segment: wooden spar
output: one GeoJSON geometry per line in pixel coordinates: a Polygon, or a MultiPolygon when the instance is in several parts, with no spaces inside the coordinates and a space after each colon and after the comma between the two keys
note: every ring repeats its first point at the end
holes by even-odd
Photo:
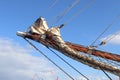
{"type": "MultiPolygon", "coordinates": [[[[119,76],[120,76],[120,68],[115,67],[117,66],[111,66],[113,65],[106,64],[102,62],[97,61],[93,59],[90,57],[88,57],[79,53],[80,46],[78,46],[74,44],[66,42],[67,43],[62,43],[62,45],[59,41],[58,43],[54,37],[53,39],[54,35],[53,37],[52,33],[45,38],[42,38],[42,35],[35,34],[31,34],[22,32],[18,32],[17,35],[22,37],[31,39],[42,44],[46,46],[48,46],[52,48],[57,50],[67,56],[71,58],[84,64],[94,68],[97,69],[101,70],[102,69],[106,71],[116,75],[119,76]],[[78,47],[78,51],[77,49],[78,47]]],[[[86,52],[88,51],[88,48],[84,47],[82,47],[82,51],[83,50],[82,52],[86,52]]],[[[102,53],[102,51],[99,52],[102,53]]],[[[96,52],[98,51],[97,49],[96,52]]]]}
{"type": "Polygon", "coordinates": [[[120,55],[115,54],[111,53],[98,50],[89,48],[90,47],[87,47],[80,45],[69,42],[66,42],[67,45],[71,48],[78,51],[88,54],[96,56],[101,57],[105,59],[107,59],[115,61],[120,62],[120,55]],[[89,52],[90,50],[90,54],[89,52]]]}

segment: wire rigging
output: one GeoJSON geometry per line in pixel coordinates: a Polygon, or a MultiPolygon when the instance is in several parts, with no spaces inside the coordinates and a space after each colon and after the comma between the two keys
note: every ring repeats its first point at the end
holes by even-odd
{"type": "Polygon", "coordinates": [[[96,1],[94,0],[92,0],[84,6],[83,7],[83,8],[78,11],[80,12],[78,12],[69,19],[66,21],[65,22],[66,24],[73,20],[73,19],[79,15],[89,7],[96,1]]]}
{"type": "Polygon", "coordinates": [[[106,42],[104,43],[108,42],[119,35],[120,33],[120,31],[117,32],[109,36],[102,41],[102,42],[106,42]]]}
{"type": "MultiPolygon", "coordinates": [[[[53,61],[46,55],[41,51],[34,45],[28,40],[25,38],[24,39],[32,46],[40,53],[45,57],[56,66],[62,71],[69,77],[73,80],[74,80],[74,78],[66,72],[53,61]]],[[[94,40],[90,46],[93,46],[96,41],[107,31],[111,28],[109,27],[113,27],[112,26],[118,18],[119,16],[120,18],[120,15],[116,16],[115,18],[111,23],[111,24],[107,26],[103,32],[94,40]]],[[[80,0],[76,0],[73,4],[66,8],[61,15],[61,17],[60,15],[57,21],[57,22],[61,20],[64,16],[64,15],[70,11],[70,9],[71,9],[76,5],[78,4],[80,0]]],[[[62,60],[77,72],[82,75],[82,76],[88,80],[89,80],[89,79],[74,67],[70,64],[64,59],[61,57],[51,49],[48,47],[47,48],[62,60]]],[[[67,21],[66,22],[66,23],[70,22],[70,21],[81,13],[93,3],[93,1],[94,1],[96,0],[92,0],[92,1],[83,7],[78,13],[73,16],[67,21]]],[[[105,39],[103,42],[105,42],[109,41],[115,37],[119,34],[120,34],[120,33],[116,33],[116,34],[105,39]]],[[[110,76],[100,67],[99,67],[105,74],[110,80],[112,80],[110,76]]],[[[52,4],[51,5],[49,8],[49,9],[53,7],[58,1],[59,0],[54,0],[56,1],[52,4]]]]}
{"type": "Polygon", "coordinates": [[[46,15],[50,9],[56,5],[59,0],[55,0],[53,3],[48,6],[48,8],[44,10],[43,14],[46,15]]]}
{"type": "MultiPolygon", "coordinates": [[[[64,59],[61,57],[51,49],[48,47],[46,47],[58,57],[62,60],[72,68],[85,78],[86,80],[90,80],[88,78],[79,71],[74,67],[70,64],[64,59]]],[[[41,53],[41,51],[28,40],[25,38],[24,39],[31,45],[38,51],[41,53]]],[[[51,63],[56,64],[54,62],[51,63]]],[[[50,58],[49,60],[51,61],[50,58]]],[[[42,55],[43,55],[43,54],[42,53],[42,55]]],[[[48,59],[48,58],[47,57],[47,59],[48,59]]],[[[73,80],[74,80],[74,79],[73,78],[73,80]]]]}
{"type": "Polygon", "coordinates": [[[96,41],[107,31],[110,29],[115,22],[120,16],[120,14],[116,16],[114,20],[110,23],[100,35],[92,42],[90,46],[93,46],[96,41]]]}
{"type": "Polygon", "coordinates": [[[75,6],[81,1],[79,0],[77,0],[75,1],[62,12],[60,16],[58,16],[58,18],[56,22],[59,22],[64,16],[66,14],[75,6]]]}
{"type": "Polygon", "coordinates": [[[41,51],[33,44],[28,40],[29,39],[24,38],[28,43],[40,53],[51,62],[63,72],[70,78],[72,79],[70,80],[76,80],[74,78],[65,71],[60,67],[53,61],[46,55],[41,51]]]}
{"type": "MultiPolygon", "coordinates": [[[[99,66],[99,67],[106,76],[111,80],[113,79],[105,72],[103,68],[99,66]]],[[[101,63],[101,60],[98,56],[98,58],[101,63]]]]}
{"type": "Polygon", "coordinates": [[[112,78],[100,67],[99,67],[109,79],[112,80],[112,78]]]}
{"type": "Polygon", "coordinates": [[[72,68],[81,75],[87,80],[90,80],[88,78],[79,71],[69,63],[64,59],[51,49],[52,48],[46,47],[58,57],[62,60],[72,68]]]}
{"type": "Polygon", "coordinates": [[[50,6],[48,9],[50,9],[60,0],[55,0],[50,6]]]}

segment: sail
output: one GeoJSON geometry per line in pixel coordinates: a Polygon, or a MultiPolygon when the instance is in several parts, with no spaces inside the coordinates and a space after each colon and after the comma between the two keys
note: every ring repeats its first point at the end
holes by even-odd
{"type": "Polygon", "coordinates": [[[45,32],[46,30],[47,32],[48,26],[46,20],[43,18],[41,17],[39,18],[35,21],[34,26],[33,24],[30,28],[30,32],[40,34],[44,34],[45,32]]]}
{"type": "Polygon", "coordinates": [[[108,59],[118,63],[120,62],[120,55],[118,55],[111,53],[98,50],[92,49],[91,48],[79,45],[68,42],[65,42],[62,38],[60,34],[60,27],[54,28],[54,27],[44,30],[41,29],[43,29],[42,27],[44,26],[41,26],[39,21],[41,20],[39,20],[35,22],[34,26],[35,26],[42,30],[44,32],[42,33],[37,32],[37,34],[34,34],[34,32],[31,33],[27,32],[17,32],[17,35],[22,37],[30,39],[42,44],[48,47],[50,47],[56,50],[73,59],[84,64],[99,70],[101,70],[101,69],[116,75],[119,76],[120,76],[120,67],[118,67],[118,66],[106,63],[100,60],[96,60],[96,57],[100,57],[105,60],[108,59]],[[94,55],[95,57],[95,58],[88,56],[90,55],[84,55],[87,54],[94,55]],[[42,37],[45,36],[44,38],[42,37]],[[39,24],[36,24],[37,23],[39,24]],[[83,53],[80,53],[81,52],[83,53]]]}
{"type": "Polygon", "coordinates": [[[109,64],[107,64],[103,62],[97,61],[92,58],[81,54],[77,51],[71,48],[67,45],[66,44],[66,43],[59,44],[61,43],[56,41],[57,39],[56,40],[54,36],[54,38],[49,36],[49,38],[48,39],[44,39],[40,37],[42,36],[35,34],[31,34],[22,32],[18,32],[17,35],[20,36],[22,35],[23,38],[23,36],[30,39],[31,39],[40,43],[46,46],[48,46],[59,51],[65,55],[77,61],[89,66],[94,68],[97,69],[101,70],[102,69],[106,71],[116,75],[119,76],[120,76],[120,68],[109,64]]]}

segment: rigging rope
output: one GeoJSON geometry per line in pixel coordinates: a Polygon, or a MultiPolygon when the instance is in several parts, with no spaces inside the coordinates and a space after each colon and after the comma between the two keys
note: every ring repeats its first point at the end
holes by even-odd
{"type": "Polygon", "coordinates": [[[59,17],[56,22],[58,22],[62,19],[64,15],[70,11],[74,6],[78,4],[80,0],[77,0],[75,1],[62,12],[60,16],[57,17],[59,17]]]}
{"type": "Polygon", "coordinates": [[[50,5],[49,9],[50,9],[60,0],[56,0],[50,5]]]}
{"type": "MultiPolygon", "coordinates": [[[[111,80],[112,80],[110,76],[106,73],[102,67],[99,67],[106,76],[111,80]]],[[[98,56],[98,58],[101,63],[101,60],[98,56]]]]}
{"type": "Polygon", "coordinates": [[[99,67],[109,79],[112,80],[112,78],[100,67],[99,67]]]}
{"type": "Polygon", "coordinates": [[[111,28],[109,27],[113,27],[112,26],[115,22],[120,16],[120,14],[118,15],[117,15],[113,21],[112,20],[111,24],[109,24],[101,34],[94,40],[90,46],[93,46],[96,41],[109,29],[111,28]]]}
{"type": "Polygon", "coordinates": [[[28,40],[29,39],[24,38],[28,43],[40,53],[51,62],[63,72],[70,78],[73,80],[75,79],[65,71],[60,67],[53,61],[46,55],[41,51],[34,45],[28,40]]]}
{"type": "Polygon", "coordinates": [[[90,80],[88,78],[79,71],[69,63],[64,59],[51,49],[52,48],[46,47],[58,57],[62,60],[72,68],[81,75],[87,80],[90,80]]]}
{"type": "Polygon", "coordinates": [[[120,34],[120,31],[117,32],[109,36],[100,43],[101,46],[103,42],[104,43],[106,44],[106,42],[108,42],[120,34]]]}
{"type": "Polygon", "coordinates": [[[41,13],[45,15],[44,16],[46,15],[51,8],[55,6],[55,4],[60,0],[55,0],[52,4],[51,3],[49,7],[48,5],[48,8],[43,11],[45,12],[41,13]]]}
{"type": "Polygon", "coordinates": [[[83,8],[79,10],[79,12],[74,15],[69,19],[66,21],[65,22],[66,24],[73,20],[73,19],[79,15],[85,10],[89,7],[91,6],[89,5],[92,5],[95,1],[96,0],[92,0],[84,6],[83,7],[83,8]]]}

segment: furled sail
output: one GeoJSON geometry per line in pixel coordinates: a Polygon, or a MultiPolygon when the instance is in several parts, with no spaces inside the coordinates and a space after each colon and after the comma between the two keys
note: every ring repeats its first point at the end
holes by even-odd
{"type": "Polygon", "coordinates": [[[35,24],[30,27],[30,32],[40,34],[44,34],[45,32],[46,30],[47,32],[48,26],[46,20],[43,18],[42,17],[38,18],[35,22],[35,24]]]}
{"type": "MultiPolygon", "coordinates": [[[[40,33],[36,31],[38,30],[34,31],[32,32],[34,33],[24,32],[17,32],[17,35],[25,38],[31,39],[40,43],[48,47],[50,47],[57,50],[67,56],[71,58],[84,64],[99,70],[102,69],[106,71],[116,75],[119,76],[120,76],[120,68],[112,65],[111,64],[107,64],[103,62],[95,60],[94,58],[84,55],[79,52],[81,52],[89,54],[89,51],[91,55],[102,57],[104,59],[109,59],[115,61],[117,61],[119,64],[120,60],[120,55],[113,54],[108,52],[101,51],[99,50],[91,49],[87,47],[82,46],[68,42],[63,42],[65,41],[61,38],[60,31],[60,27],[55,28],[53,27],[49,29],[47,28],[46,27],[44,31],[43,29],[43,33],[40,33]]],[[[38,24],[37,26],[35,21],[35,26],[38,27],[38,24]]],[[[40,22],[40,18],[39,20],[36,22],[40,22]]],[[[39,29],[41,30],[42,28],[40,27],[39,29]]]]}

